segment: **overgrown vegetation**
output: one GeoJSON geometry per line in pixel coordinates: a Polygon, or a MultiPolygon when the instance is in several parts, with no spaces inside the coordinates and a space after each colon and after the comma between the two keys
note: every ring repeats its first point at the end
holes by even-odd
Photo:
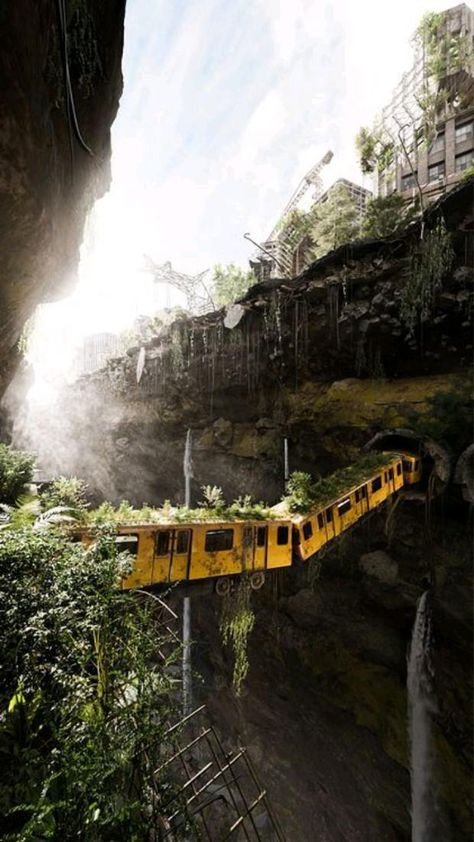
{"type": "Polygon", "coordinates": [[[439,442],[443,442],[452,448],[454,453],[458,453],[468,446],[472,440],[473,412],[473,395],[469,388],[455,385],[451,390],[438,392],[426,399],[427,411],[422,415],[417,417],[413,424],[414,428],[419,435],[429,437],[439,442]]]}
{"type": "Polygon", "coordinates": [[[389,236],[403,230],[413,221],[417,218],[419,210],[416,203],[407,203],[400,194],[395,192],[385,196],[373,197],[368,201],[362,225],[362,236],[376,238],[389,236]]]}
{"type": "Polygon", "coordinates": [[[389,460],[386,455],[378,453],[370,453],[362,458],[356,463],[317,480],[313,480],[310,474],[303,472],[295,472],[290,475],[287,493],[283,499],[290,512],[299,512],[304,513],[315,506],[323,506],[327,503],[335,500],[351,488],[369,479],[372,474],[386,465],[389,460]]]}
{"type": "Polygon", "coordinates": [[[316,204],[313,210],[310,234],[313,244],[311,256],[316,259],[346,243],[357,238],[360,232],[360,228],[356,206],[345,184],[336,184],[328,193],[326,201],[316,204]]]}
{"type": "Polygon", "coordinates": [[[91,525],[122,524],[164,524],[172,522],[200,522],[222,520],[257,520],[270,519],[275,516],[270,507],[261,502],[254,502],[250,495],[241,496],[228,505],[225,502],[220,488],[213,486],[202,486],[203,500],[197,508],[191,509],[185,506],[173,505],[167,500],[160,509],[144,505],[141,509],[135,509],[128,501],[124,501],[115,509],[108,501],[86,514],[86,522],[91,525]]]}
{"type": "Polygon", "coordinates": [[[42,510],[46,510],[58,507],[65,507],[80,520],[88,507],[87,496],[87,486],[85,482],[76,477],[71,477],[59,476],[53,480],[49,486],[41,495],[42,510]]]}
{"type": "Polygon", "coordinates": [[[32,481],[35,458],[32,454],[15,449],[5,444],[0,443],[0,502],[13,505],[24,491],[26,485],[32,481]]]}
{"type": "Polygon", "coordinates": [[[71,544],[62,533],[27,529],[2,534],[0,541],[0,691],[3,714],[0,725],[0,803],[2,839],[15,841],[47,839],[76,840],[142,840],[160,832],[160,804],[169,797],[170,785],[155,776],[171,708],[169,693],[173,685],[166,666],[175,658],[154,618],[154,600],[120,592],[117,584],[129,568],[128,558],[116,554],[115,541],[105,535],[88,551],[80,544],[71,544]],[[170,652],[164,664],[157,657],[158,650],[170,652]]]}
{"type": "Polygon", "coordinates": [[[234,657],[233,682],[233,687],[237,696],[241,693],[242,683],[246,677],[249,666],[247,652],[248,639],[254,626],[255,616],[251,604],[251,595],[252,591],[249,577],[244,573],[240,578],[234,590],[223,597],[220,628],[224,645],[231,645],[234,657]]]}
{"type": "Polygon", "coordinates": [[[424,239],[414,244],[412,248],[410,270],[405,284],[402,290],[402,295],[400,305],[400,317],[412,335],[417,324],[426,322],[431,315],[435,301],[436,293],[441,289],[443,279],[453,264],[455,255],[451,243],[451,237],[441,217],[436,226],[427,232],[424,239]]]}
{"type": "Polygon", "coordinates": [[[224,267],[218,264],[213,267],[212,284],[212,293],[213,299],[219,307],[225,306],[229,305],[243,297],[251,285],[255,283],[255,277],[252,271],[244,271],[233,262],[224,267]]]}

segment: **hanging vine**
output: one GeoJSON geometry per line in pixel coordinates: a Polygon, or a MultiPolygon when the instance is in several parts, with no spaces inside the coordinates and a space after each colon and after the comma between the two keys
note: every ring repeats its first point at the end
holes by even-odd
{"type": "Polygon", "coordinates": [[[234,655],[233,685],[236,695],[240,696],[242,684],[247,674],[249,666],[247,654],[248,639],[255,622],[255,616],[250,604],[251,598],[251,587],[249,577],[243,574],[235,590],[223,597],[222,610],[220,624],[220,630],[224,644],[232,647],[234,655]]]}
{"type": "Polygon", "coordinates": [[[419,320],[422,324],[428,320],[433,310],[436,294],[442,286],[443,277],[451,268],[454,258],[454,253],[451,243],[451,236],[447,230],[444,220],[440,218],[435,227],[427,233],[424,239],[417,242],[412,249],[410,257],[410,267],[409,276],[402,292],[400,308],[400,317],[412,336],[419,320]]]}

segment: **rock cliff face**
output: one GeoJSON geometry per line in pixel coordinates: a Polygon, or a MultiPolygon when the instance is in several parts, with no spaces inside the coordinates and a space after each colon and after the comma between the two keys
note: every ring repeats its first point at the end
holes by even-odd
{"type": "Polygon", "coordinates": [[[85,218],[94,201],[108,189],[110,178],[110,127],[115,117],[122,88],[121,64],[125,0],[106,0],[98,4],[90,0],[56,0],[20,0],[14,3],[4,3],[0,11],[0,74],[2,81],[0,100],[0,245],[2,256],[0,271],[0,395],[4,391],[18,363],[18,341],[25,323],[37,305],[63,294],[74,280],[85,218]],[[82,138],[90,152],[80,142],[75,120],[82,138]]]}
{"type": "MultiPolygon", "coordinates": [[[[316,263],[295,284],[275,283],[253,288],[232,314],[238,325],[226,329],[224,312],[176,322],[145,346],[145,368],[137,383],[138,348],[67,390],[57,405],[24,429],[17,419],[15,441],[36,448],[45,469],[82,475],[100,496],[149,503],[183,499],[182,464],[186,429],[192,427],[194,439],[194,500],[199,499],[201,484],[216,483],[228,498],[248,493],[272,503],[283,493],[283,436],[289,439],[291,468],[323,473],[353,460],[367,442],[391,428],[440,443],[456,457],[469,445],[472,272],[472,184],[468,184],[433,209],[431,219],[441,212],[453,237],[455,260],[434,297],[430,319],[411,334],[404,325],[400,304],[413,268],[411,255],[417,229],[396,240],[372,242],[345,248],[316,263]]],[[[438,806],[433,839],[469,840],[471,663],[470,571],[467,509],[460,490],[453,485],[442,498],[405,502],[374,517],[340,542],[321,563],[277,573],[255,600],[257,620],[249,648],[250,670],[240,701],[230,692],[230,655],[220,644],[218,599],[214,596],[193,598],[195,663],[204,680],[196,683],[197,699],[205,698],[225,740],[248,744],[290,842],[360,840],[366,842],[407,842],[410,837],[410,800],[407,735],[406,654],[418,598],[429,585],[435,585],[435,666],[436,684],[434,789],[438,806]]],[[[427,468],[437,453],[426,449],[427,468]]]]}

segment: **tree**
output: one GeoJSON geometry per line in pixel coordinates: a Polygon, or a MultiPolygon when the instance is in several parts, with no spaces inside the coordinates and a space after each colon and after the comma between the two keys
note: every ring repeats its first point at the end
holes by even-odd
{"type": "Polygon", "coordinates": [[[399,193],[393,193],[387,196],[374,197],[368,201],[362,225],[361,232],[363,236],[376,238],[389,236],[407,227],[417,216],[417,205],[407,203],[399,193]]]}
{"type": "Polygon", "coordinates": [[[310,235],[313,242],[312,257],[316,259],[344,244],[357,238],[360,232],[360,228],[356,206],[345,184],[336,184],[329,192],[325,202],[317,204],[313,212],[313,222],[310,235]]]}
{"type": "Polygon", "coordinates": [[[255,283],[255,277],[252,271],[245,272],[233,262],[224,267],[218,264],[213,267],[213,275],[212,279],[213,293],[213,297],[218,306],[225,306],[234,302],[243,297],[252,284],[255,283]]]}

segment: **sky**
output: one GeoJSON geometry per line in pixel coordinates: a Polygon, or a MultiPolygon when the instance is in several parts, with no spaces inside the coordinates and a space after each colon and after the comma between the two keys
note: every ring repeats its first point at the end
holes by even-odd
{"type": "MultiPolygon", "coordinates": [[[[245,231],[258,241],[266,239],[299,181],[329,148],[335,155],[322,174],[326,187],[342,176],[371,188],[370,177],[360,175],[355,155],[354,138],[361,125],[370,124],[411,62],[410,39],[424,12],[447,9],[446,2],[409,0],[251,0],[127,0],[123,65],[124,90],[112,134],[112,182],[110,192],[97,203],[87,223],[76,290],[69,299],[40,309],[30,357],[43,374],[65,365],[73,345],[85,334],[123,328],[140,313],[149,313],[168,302],[163,286],[155,288],[143,268],[145,253],[158,263],[171,261],[176,270],[194,275],[218,263],[235,262],[246,268],[253,249],[243,237],[245,231]]],[[[171,297],[171,304],[184,304],[180,295],[171,297]]]]}

